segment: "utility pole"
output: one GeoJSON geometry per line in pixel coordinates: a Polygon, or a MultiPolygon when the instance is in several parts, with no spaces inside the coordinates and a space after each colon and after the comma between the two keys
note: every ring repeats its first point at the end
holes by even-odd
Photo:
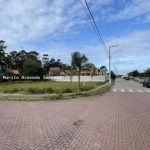
{"type": "Polygon", "coordinates": [[[109,82],[111,85],[111,51],[110,53],[111,47],[117,47],[119,45],[111,45],[113,46],[109,46],[109,82]]]}

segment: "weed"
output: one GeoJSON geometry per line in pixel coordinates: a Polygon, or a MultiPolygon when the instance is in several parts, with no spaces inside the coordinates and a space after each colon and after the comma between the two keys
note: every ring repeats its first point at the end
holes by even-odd
{"type": "Polygon", "coordinates": [[[57,100],[62,99],[63,95],[62,97],[62,94],[58,94],[56,95],[50,96],[50,100],[57,100]]]}

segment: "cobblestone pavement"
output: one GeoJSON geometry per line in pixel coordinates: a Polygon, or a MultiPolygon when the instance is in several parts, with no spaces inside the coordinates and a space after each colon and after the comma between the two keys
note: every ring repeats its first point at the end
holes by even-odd
{"type": "Polygon", "coordinates": [[[132,93],[110,92],[100,96],[96,96],[84,98],[80,98],[71,100],[49,101],[31,102],[18,102],[0,101],[0,150],[150,150],[150,93],[132,93]]]}

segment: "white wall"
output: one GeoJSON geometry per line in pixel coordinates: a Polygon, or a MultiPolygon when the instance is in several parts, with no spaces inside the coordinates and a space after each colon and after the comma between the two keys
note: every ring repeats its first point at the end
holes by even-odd
{"type": "MultiPolygon", "coordinates": [[[[106,76],[80,76],[80,80],[81,82],[85,81],[86,82],[90,82],[88,81],[94,82],[107,81],[108,79],[108,77],[106,76]]],[[[71,82],[71,77],[69,76],[53,76],[55,77],[49,76],[48,78],[53,80],[56,81],[62,81],[63,83],[63,81],[67,82],[71,82]]],[[[78,76],[72,76],[72,80],[73,82],[77,82],[78,80],[78,76]]]]}

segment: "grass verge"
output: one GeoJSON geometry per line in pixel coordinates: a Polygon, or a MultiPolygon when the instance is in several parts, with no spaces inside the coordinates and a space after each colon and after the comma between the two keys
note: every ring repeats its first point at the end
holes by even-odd
{"type": "Polygon", "coordinates": [[[1,95],[0,100],[5,101],[36,101],[55,100],[68,99],[68,100],[80,97],[84,97],[97,95],[101,95],[109,91],[111,87],[111,85],[107,84],[107,85],[96,91],[84,93],[81,93],[79,96],[77,93],[73,94],[73,93],[66,95],[61,93],[57,94],[45,95],[12,95],[2,96],[1,95]]]}
{"type": "MultiPolygon", "coordinates": [[[[51,82],[53,81],[46,82],[40,81],[38,82],[14,82],[0,83],[0,92],[5,93],[13,93],[30,94],[49,94],[56,93],[54,94],[65,93],[76,93],[77,91],[78,86],[78,82],[73,82],[72,84],[69,82],[51,82]]],[[[92,89],[100,85],[102,85],[106,82],[86,82],[85,86],[84,86],[81,81],[81,90],[83,91],[87,91],[92,89]]]]}
{"type": "Polygon", "coordinates": [[[144,82],[142,81],[140,81],[134,78],[133,80],[132,78],[132,80],[141,84],[144,82]]]}

